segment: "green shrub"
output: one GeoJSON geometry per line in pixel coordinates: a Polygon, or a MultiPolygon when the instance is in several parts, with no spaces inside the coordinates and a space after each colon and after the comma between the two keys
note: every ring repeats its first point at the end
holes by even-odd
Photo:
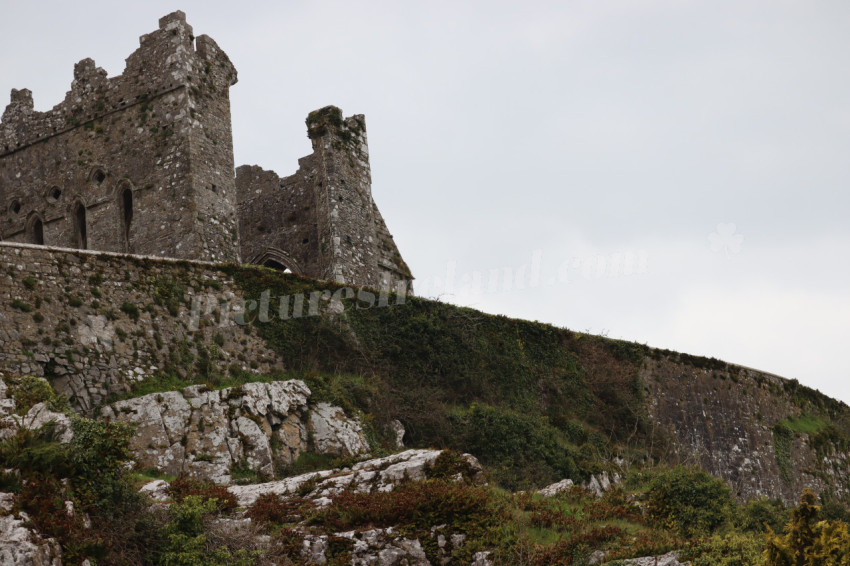
{"type": "Polygon", "coordinates": [[[758,533],[764,533],[770,530],[779,531],[786,522],[788,517],[788,512],[780,500],[761,497],[749,501],[739,509],[735,516],[735,526],[747,532],[758,533]]]}
{"type": "MultiPolygon", "coordinates": [[[[820,515],[821,519],[831,521],[842,521],[846,523],[850,523],[850,513],[846,507],[841,502],[831,499],[822,503],[820,515]]],[[[778,530],[782,527],[780,525],[773,530],[778,530]]]]}
{"type": "Polygon", "coordinates": [[[72,420],[73,438],[68,446],[69,458],[74,471],[72,480],[76,495],[88,506],[96,509],[102,517],[109,517],[140,505],[141,499],[129,482],[124,465],[130,458],[129,445],[134,429],[121,423],[112,423],[92,420],[74,416],[72,420]]]}
{"type": "Polygon", "coordinates": [[[564,478],[579,479],[579,470],[575,462],[575,452],[566,442],[561,432],[550,425],[546,419],[532,414],[525,414],[480,404],[473,404],[469,410],[455,417],[455,426],[459,429],[460,442],[459,449],[473,454],[484,464],[488,466],[494,480],[503,487],[513,490],[545,485],[564,478]]]}
{"type": "Polygon", "coordinates": [[[155,563],[162,566],[253,566],[261,556],[259,551],[251,553],[243,549],[234,552],[223,546],[213,550],[209,549],[205,528],[206,519],[218,510],[218,503],[216,499],[206,499],[202,496],[190,495],[178,503],[173,503],[169,510],[171,521],[163,527],[162,532],[167,542],[161,552],[156,558],[155,563]]]}
{"type": "Polygon", "coordinates": [[[8,387],[7,395],[13,399],[16,403],[15,410],[18,415],[24,415],[35,405],[41,402],[56,400],[56,395],[48,382],[41,378],[30,376],[21,376],[19,377],[5,377],[8,387]]]}
{"type": "Polygon", "coordinates": [[[723,536],[716,536],[700,540],[688,547],[681,559],[691,561],[692,566],[758,566],[762,564],[765,542],[761,536],[743,535],[734,533],[723,536]]]}
{"type": "Polygon", "coordinates": [[[62,547],[65,564],[79,564],[86,558],[92,558],[99,563],[141,563],[119,557],[142,556],[142,548],[150,548],[152,541],[133,537],[144,533],[145,510],[137,493],[127,480],[124,469],[130,432],[127,427],[94,421],[73,416],[71,422],[74,438],[66,445],[55,439],[55,426],[50,424],[37,431],[21,429],[13,436],[0,443],[0,468],[14,468],[20,472],[20,505],[29,515],[32,523],[40,533],[56,538],[62,547]],[[65,501],[70,501],[78,511],[73,518],[65,511],[65,501]],[[83,517],[87,514],[92,518],[92,525],[86,527],[83,517]]]}
{"type": "Polygon", "coordinates": [[[206,500],[216,500],[215,510],[222,512],[229,512],[236,508],[237,502],[235,496],[228,491],[226,486],[216,484],[210,481],[193,478],[181,473],[169,486],[169,492],[176,502],[181,502],[190,497],[200,497],[206,500]]]}
{"type": "Polygon", "coordinates": [[[677,466],[657,473],[651,480],[646,494],[648,511],[654,522],[660,526],[672,529],[687,537],[697,534],[711,534],[728,521],[732,503],[730,491],[723,481],[698,468],[677,466]]]}

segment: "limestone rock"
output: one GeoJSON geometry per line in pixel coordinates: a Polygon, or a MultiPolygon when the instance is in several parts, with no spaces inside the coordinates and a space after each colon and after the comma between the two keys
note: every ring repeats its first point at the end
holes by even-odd
{"type": "Polygon", "coordinates": [[[668,553],[660,556],[653,556],[643,557],[627,560],[621,563],[624,566],[686,566],[690,564],[690,562],[681,563],[678,559],[678,552],[672,551],[668,553]]]}
{"type": "Polygon", "coordinates": [[[168,482],[161,480],[154,480],[142,486],[139,490],[139,492],[150,497],[153,501],[160,502],[168,501],[170,498],[168,491],[169,486],[168,482]]]}
{"type": "Polygon", "coordinates": [[[312,434],[315,447],[318,452],[340,456],[350,456],[368,451],[368,445],[365,440],[360,424],[347,418],[341,408],[334,407],[327,403],[318,403],[311,412],[309,424],[309,430],[312,434]]]}
{"type": "Polygon", "coordinates": [[[346,417],[342,409],[321,402],[313,411],[308,411],[309,389],[302,381],[291,380],[268,383],[251,383],[223,390],[210,390],[202,385],[190,386],[179,392],[156,393],[115,403],[103,409],[102,416],[107,419],[133,424],[137,431],[131,442],[131,451],[139,469],[154,468],[170,474],[184,473],[224,484],[232,483],[231,470],[234,466],[244,466],[272,479],[277,464],[288,465],[295,461],[301,452],[310,449],[335,455],[351,456],[366,453],[368,446],[359,423],[346,417]],[[314,445],[308,445],[308,429],[313,431],[314,445]]]}
{"type": "MultiPolygon", "coordinates": [[[[61,548],[55,540],[51,539],[44,540],[31,530],[25,527],[25,520],[11,515],[2,515],[0,519],[0,564],[7,566],[62,566],[61,548]]],[[[2,494],[3,503],[10,503],[8,494],[2,494]]]]}
{"type": "Polygon", "coordinates": [[[395,445],[396,449],[400,449],[404,447],[404,443],[403,441],[406,431],[402,423],[399,420],[395,419],[389,423],[388,427],[395,441],[395,445]]]}
{"type": "MultiPolygon", "coordinates": [[[[396,533],[392,527],[384,529],[374,529],[361,532],[352,532],[337,533],[337,537],[350,539],[354,545],[351,554],[351,565],[356,566],[431,566],[419,540],[413,539],[408,539],[396,533]]],[[[307,533],[304,539],[302,549],[302,557],[310,564],[323,564],[327,562],[328,537],[324,535],[315,535],[307,533]]]]}
{"type": "Polygon", "coordinates": [[[490,559],[490,552],[486,551],[481,551],[473,554],[473,560],[470,566],[492,566],[493,563],[490,559]]]}
{"type": "Polygon", "coordinates": [[[18,429],[22,428],[35,431],[50,423],[54,424],[54,434],[60,442],[67,443],[72,440],[73,434],[70,419],[67,415],[51,411],[44,402],[34,405],[23,417],[13,414],[0,419],[0,440],[7,438],[15,434],[18,429]]]}
{"type": "Polygon", "coordinates": [[[592,475],[589,480],[582,483],[582,487],[593,494],[598,498],[602,497],[605,493],[621,482],[620,474],[613,473],[609,479],[608,471],[603,471],[602,473],[592,475]]]}
{"type": "Polygon", "coordinates": [[[7,397],[7,391],[8,387],[3,379],[3,374],[0,372],[0,418],[5,417],[14,413],[16,405],[14,399],[7,397]]]}
{"type": "Polygon", "coordinates": [[[132,424],[136,426],[136,433],[131,442],[131,448],[135,461],[143,468],[154,468],[175,475],[182,470],[185,451],[183,439],[188,427],[191,408],[185,398],[178,392],[164,392],[118,402],[104,408],[101,414],[103,418],[132,424]]]}
{"type": "Polygon", "coordinates": [[[550,497],[571,489],[574,485],[572,479],[565,479],[550,485],[537,491],[538,494],[545,497],[550,497]]]}
{"type": "MultiPolygon", "coordinates": [[[[261,495],[269,493],[283,495],[296,493],[305,486],[311,486],[309,497],[316,499],[332,497],[344,489],[352,489],[358,492],[381,491],[390,491],[403,480],[420,481],[426,479],[428,467],[434,464],[442,450],[417,449],[404,452],[386,457],[361,462],[350,468],[339,470],[327,470],[305,474],[267,483],[228,487],[229,491],[235,495],[240,506],[247,507],[254,503],[261,495]]],[[[481,466],[472,455],[463,455],[476,473],[474,477],[481,478],[481,466]]]]}

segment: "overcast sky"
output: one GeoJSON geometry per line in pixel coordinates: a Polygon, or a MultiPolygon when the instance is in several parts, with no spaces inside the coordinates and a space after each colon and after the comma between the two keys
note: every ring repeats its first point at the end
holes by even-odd
{"type": "Polygon", "coordinates": [[[739,363],[795,379],[850,403],[850,2],[817,0],[476,2],[231,1],[51,2],[3,0],[0,22],[0,107],[5,106],[11,88],[31,88],[38,111],[60,103],[72,80],[74,63],[89,56],[111,76],[121,73],[140,36],[156,29],[159,17],[180,8],[197,34],[210,34],[228,54],[240,73],[231,93],[236,164],[257,164],[287,176],[310,151],[304,120],[309,111],[331,104],[366,116],[375,199],[416,278],[416,293],[484,310],[739,363]]]}

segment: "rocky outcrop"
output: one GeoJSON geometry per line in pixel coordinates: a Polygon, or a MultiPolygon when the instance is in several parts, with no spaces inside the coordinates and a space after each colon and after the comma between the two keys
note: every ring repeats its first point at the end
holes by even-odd
{"type": "MultiPolygon", "coordinates": [[[[276,481],[252,485],[234,485],[227,488],[236,498],[240,508],[245,509],[254,504],[261,495],[272,494],[309,499],[317,507],[327,506],[340,493],[347,490],[363,493],[391,491],[401,483],[423,481],[429,478],[444,451],[422,449],[408,451],[386,457],[363,461],[349,468],[318,471],[276,481]]],[[[424,545],[431,544],[440,556],[439,564],[451,564],[454,552],[466,544],[466,535],[452,531],[448,525],[435,525],[419,539],[407,535],[392,527],[330,533],[316,533],[303,524],[292,527],[302,537],[301,548],[302,559],[309,564],[328,564],[333,544],[343,541],[350,541],[350,565],[425,566],[432,564],[426,556],[424,545]]],[[[269,543],[269,537],[258,533],[250,518],[238,513],[235,517],[223,519],[229,529],[238,529],[248,537],[252,546],[259,548],[269,543]]],[[[485,482],[482,467],[473,456],[464,453],[456,463],[459,473],[453,478],[457,481],[485,482]]],[[[170,497],[167,483],[160,479],[143,486],[141,491],[157,502],[167,501],[170,497]]],[[[491,562],[487,551],[474,554],[473,566],[489,566],[491,562]]]]}
{"type": "Polygon", "coordinates": [[[581,484],[582,488],[594,494],[597,498],[601,498],[605,493],[609,491],[621,482],[620,474],[616,473],[612,473],[609,478],[608,471],[604,471],[598,474],[594,474],[586,481],[581,484]]]}
{"type": "MultiPolygon", "coordinates": [[[[319,505],[327,503],[335,495],[346,488],[357,492],[390,491],[402,481],[424,481],[429,470],[443,451],[439,450],[419,449],[410,450],[382,458],[368,460],[357,464],[349,468],[313,472],[276,481],[259,484],[228,487],[229,491],[235,495],[240,506],[246,507],[251,505],[263,494],[291,495],[305,490],[305,485],[309,487],[307,497],[314,498],[319,505]]],[[[462,456],[469,466],[474,481],[484,483],[483,469],[473,456],[467,454],[462,456]]]]}
{"type": "MultiPolygon", "coordinates": [[[[687,566],[691,564],[690,562],[680,562],[679,557],[677,552],[673,551],[666,554],[658,556],[650,556],[637,558],[614,562],[613,565],[620,566],[687,566]]],[[[589,562],[591,565],[599,562],[589,562]]]]}
{"type": "Polygon", "coordinates": [[[7,493],[0,493],[0,564],[7,566],[62,566],[62,553],[58,543],[52,539],[43,539],[25,525],[28,518],[24,513],[12,514],[14,498],[13,494],[7,493]]]}
{"type": "Polygon", "coordinates": [[[536,493],[544,497],[551,497],[570,490],[575,486],[571,479],[565,479],[542,488],[536,493]]]}
{"type": "MultiPolygon", "coordinates": [[[[353,532],[338,533],[336,537],[353,541],[353,547],[350,564],[358,566],[376,565],[381,566],[407,565],[412,566],[431,566],[419,540],[406,538],[398,533],[392,528],[376,529],[360,532],[353,532]]],[[[312,535],[308,534],[303,541],[302,556],[309,564],[326,564],[329,544],[328,535],[312,535]]]]}
{"type": "Polygon", "coordinates": [[[131,442],[131,450],[138,469],[154,469],[174,475],[184,473],[223,484],[232,483],[231,469],[238,468],[257,472],[261,477],[274,478],[276,467],[293,463],[303,451],[311,451],[345,457],[366,454],[369,448],[358,420],[346,417],[342,409],[321,402],[311,409],[308,404],[311,392],[302,381],[292,380],[267,383],[250,383],[237,387],[213,391],[200,384],[178,391],[157,393],[114,403],[104,408],[101,414],[103,418],[135,425],[136,433],[131,442]]]}

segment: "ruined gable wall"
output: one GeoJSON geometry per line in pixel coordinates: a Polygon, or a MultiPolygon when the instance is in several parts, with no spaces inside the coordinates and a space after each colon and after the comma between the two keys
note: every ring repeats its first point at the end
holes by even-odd
{"type": "Polygon", "coordinates": [[[388,287],[404,291],[409,288],[412,277],[397,248],[372,197],[368,147],[364,117],[359,114],[343,120],[340,109],[330,106],[311,113],[307,119],[308,133],[313,145],[313,154],[299,161],[300,167],[296,174],[278,182],[276,174],[262,171],[259,167],[240,167],[237,171],[237,184],[240,196],[239,209],[243,259],[251,262],[262,255],[263,250],[278,248],[294,252],[304,266],[303,273],[313,277],[378,288],[388,287]],[[299,249],[308,233],[315,234],[315,244],[299,249]],[[309,209],[315,213],[302,214],[309,209]]]}
{"type": "Polygon", "coordinates": [[[88,58],[75,66],[73,84],[64,101],[48,112],[35,112],[30,91],[13,91],[11,104],[5,109],[0,128],[0,239],[21,242],[33,242],[32,224],[36,216],[42,220],[45,245],[81,247],[73,211],[78,202],[86,208],[87,248],[182,258],[238,260],[236,220],[234,215],[235,185],[232,176],[232,152],[228,91],[236,76],[231,63],[209,38],[199,37],[196,52],[191,28],[180,11],[160,19],[160,29],[140,38],[141,47],[128,58],[124,74],[110,78],[88,58]],[[125,237],[122,192],[126,189],[132,191],[132,218],[129,237],[125,237]]]}
{"type": "Polygon", "coordinates": [[[315,187],[317,172],[315,156],[309,156],[299,160],[300,167],[295,174],[282,179],[273,171],[267,171],[257,166],[241,166],[237,169],[236,183],[239,196],[240,238],[242,260],[247,263],[274,265],[279,264],[297,273],[323,279],[329,278],[322,259],[318,236],[317,204],[315,187]]]}

